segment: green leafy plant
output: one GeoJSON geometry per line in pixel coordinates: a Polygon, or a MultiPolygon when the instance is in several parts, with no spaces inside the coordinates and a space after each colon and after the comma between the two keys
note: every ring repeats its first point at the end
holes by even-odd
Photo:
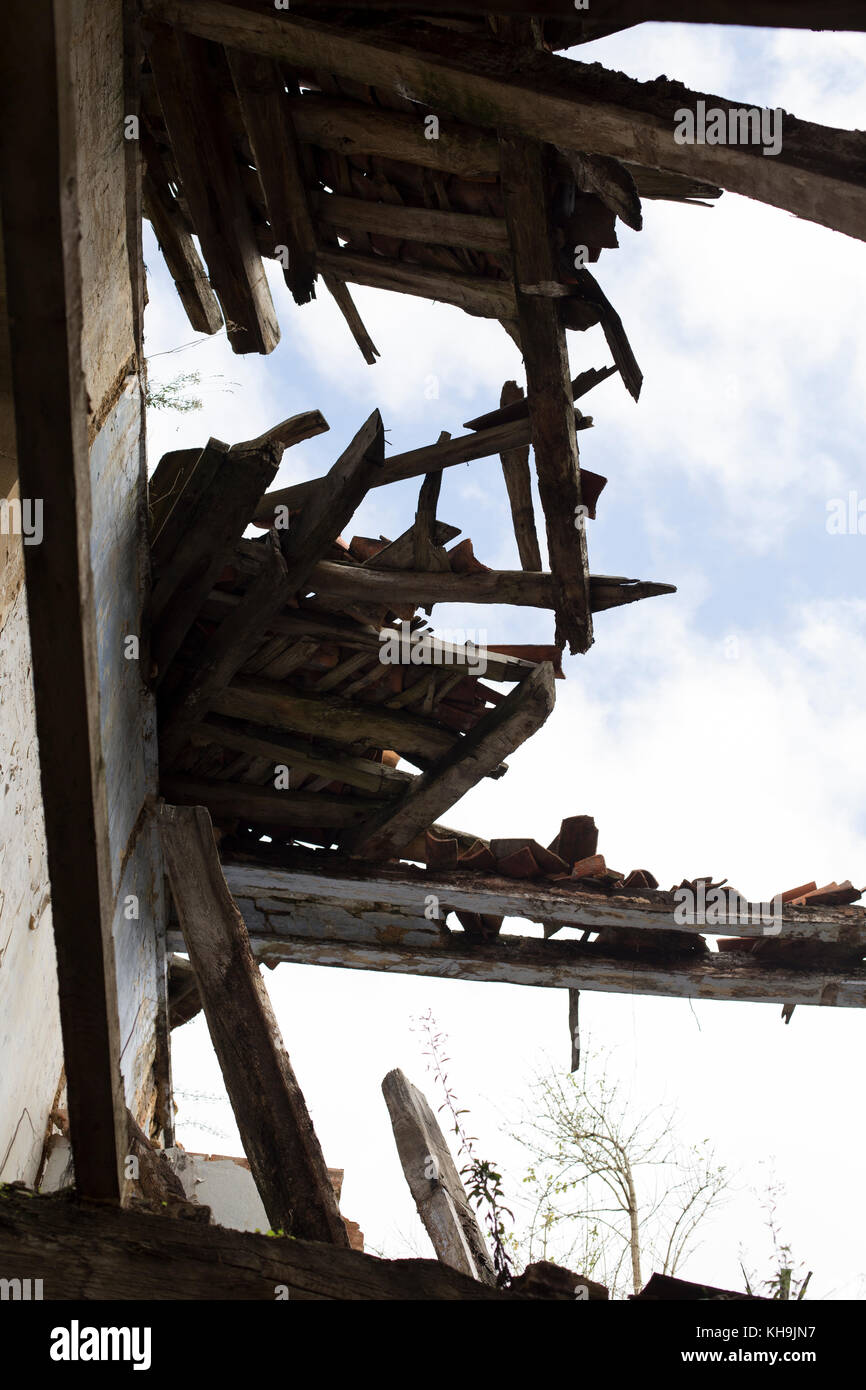
{"type": "Polygon", "coordinates": [[[200,386],[201,377],[199,372],[180,373],[169,381],[160,385],[148,385],[146,396],[146,406],[151,409],[166,409],[186,413],[201,409],[203,404],[200,398],[182,394],[190,387],[200,386]]]}

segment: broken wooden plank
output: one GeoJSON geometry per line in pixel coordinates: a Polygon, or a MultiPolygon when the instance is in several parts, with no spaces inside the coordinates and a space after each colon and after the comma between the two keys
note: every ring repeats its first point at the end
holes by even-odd
{"type": "MultiPolygon", "coordinates": [[[[591,7],[576,5],[574,0],[496,0],[496,15],[536,17],[547,20],[557,18],[589,30],[587,36],[598,37],[611,32],[645,22],[663,22],[721,24],[798,28],[818,30],[866,30],[866,17],[858,0],[826,0],[817,11],[809,0],[592,0],[591,15],[578,13],[591,7]]],[[[442,7],[449,14],[486,18],[491,8],[484,0],[448,0],[442,7]]],[[[419,0],[365,0],[364,9],[417,12],[419,0]]],[[[306,9],[333,10],[332,0],[306,0],[306,9]]],[[[428,13],[439,7],[428,4],[428,13]]]]}
{"type": "MultiPolygon", "coordinates": [[[[504,450],[523,446],[532,442],[532,425],[527,417],[504,425],[437,442],[433,444],[392,456],[386,463],[379,485],[400,481],[459,464],[499,454],[504,450]]],[[[253,516],[254,523],[267,529],[273,524],[274,511],[277,506],[285,506],[292,510],[300,508],[315,489],[318,480],[310,480],[266,494],[253,516]]],[[[573,411],[573,429],[586,429],[592,423],[578,411],[573,411]]]]}
{"type": "Polygon", "coordinates": [[[514,317],[514,296],[508,282],[487,276],[474,276],[436,269],[379,256],[369,256],[345,250],[319,251],[316,256],[316,266],[321,272],[351,282],[376,288],[411,294],[452,304],[476,315],[498,319],[514,317]]]}
{"type": "MultiPolygon", "coordinates": [[[[529,404],[521,389],[521,395],[497,409],[464,423],[464,429],[476,431],[490,428],[529,417],[529,404]]],[[[579,374],[571,381],[572,400],[577,400],[603,381],[618,371],[615,365],[602,369],[589,369],[579,374]]]]}
{"type": "Polygon", "coordinates": [[[210,817],[202,808],[160,807],[158,818],[169,878],[188,955],[195,970],[207,1022],[250,1167],[272,1228],[288,1235],[348,1247],[348,1238],[333,1192],[318,1139],[283,1043],[261,975],[254,961],[246,928],[228,889],[219,864],[210,817]]]}
{"type": "MultiPolygon", "coordinates": [[[[410,1259],[387,1261],[363,1252],[317,1241],[278,1239],[261,1234],[196,1223],[170,1215],[120,1211],[110,1206],[70,1202],[65,1194],[39,1196],[7,1188],[3,1197],[3,1220],[0,1224],[0,1265],[10,1271],[22,1268],[22,1249],[32,1252],[33,1267],[43,1271],[44,1299],[78,1302],[85,1278],[89,1297],[94,1300],[265,1301],[273,1306],[275,1297],[295,1301],[525,1301],[538,1295],[497,1289],[463,1275],[436,1260],[410,1259]]],[[[574,1291],[557,1296],[574,1301],[574,1291]]]]}
{"type": "Polygon", "coordinates": [[[286,86],[277,64],[269,59],[228,48],[226,54],[265,201],[273,244],[272,254],[279,256],[278,247],[284,247],[289,262],[283,266],[286,283],[296,303],[302,305],[314,298],[316,237],[309,213],[286,86]]]}
{"type": "Polygon", "coordinates": [[[571,1043],[570,1072],[574,1073],[579,1069],[581,1050],[579,1026],[579,1001],[580,991],[576,989],[568,989],[568,996],[569,1003],[568,1012],[569,1031],[571,1043]]]}
{"type": "Polygon", "coordinates": [[[496,771],[503,760],[531,736],[545,722],[555,703],[553,667],[548,663],[540,663],[501,703],[485,715],[446,755],[412,783],[397,803],[375,814],[345,844],[353,856],[371,861],[395,857],[419,834],[483,778],[496,771]]]}
{"type": "Polygon", "coordinates": [[[524,139],[500,137],[502,188],[511,247],[518,320],[527,378],[527,390],[539,493],[545,517],[549,560],[553,577],[557,646],[567,643],[573,652],[587,652],[593,641],[586,534],[583,518],[579,459],[576,438],[572,425],[573,411],[570,374],[564,329],[556,301],[524,293],[521,286],[558,278],[551,238],[544,147],[524,139]]]}
{"type": "Polygon", "coordinates": [[[415,101],[475,123],[515,131],[564,149],[576,149],[698,177],[861,239],[866,238],[866,178],[863,173],[866,133],[840,130],[788,118],[781,150],[774,158],[762,158],[760,145],[677,143],[674,136],[677,110],[695,110],[700,99],[710,108],[744,106],[674,84],[647,83],[545,52],[526,52],[516,68],[509,46],[477,38],[467,45],[463,37],[444,30],[361,30],[330,26],[292,14],[266,15],[210,0],[145,0],[145,13],[215,41],[269,55],[296,66],[318,67],[371,86],[395,86],[415,101]]]}
{"type": "Polygon", "coordinates": [[[323,273],[322,278],[329,292],[334,299],[367,364],[374,365],[380,354],[363,322],[346,284],[335,274],[323,273]]]}
{"type": "Polygon", "coordinates": [[[167,266],[192,328],[197,332],[214,334],[222,327],[223,318],[218,302],[192,238],[186,227],[176,199],[171,194],[156,145],[146,131],[142,131],[142,151],[147,165],[143,183],[144,213],[151,223],[167,266]]]}
{"type": "Polygon", "coordinates": [[[230,345],[235,352],[271,352],[279,340],[279,329],[226,119],[209,71],[207,44],[190,34],[157,26],[146,29],[147,48],[184,195],[207,264],[210,281],[220,300],[230,345]]]}
{"type": "Polygon", "coordinates": [[[444,1264],[488,1285],[496,1285],[496,1276],[484,1238],[468,1201],[458,1172],[442,1131],[423,1093],[414,1086],[398,1068],[384,1076],[382,1087],[403,1172],[419,1214],[439,1260],[444,1264]]]}
{"type": "MultiPolygon", "coordinates": [[[[390,607],[411,604],[428,608],[438,602],[510,604],[553,609],[556,603],[556,576],[543,572],[490,570],[465,574],[405,571],[380,571],[368,566],[356,566],[324,561],[316,565],[309,580],[309,590],[324,598],[390,607]]],[[[591,612],[597,612],[646,598],[676,592],[675,586],[648,581],[619,580],[603,576],[591,576],[588,586],[591,612]]]]}
{"type": "MultiPolygon", "coordinates": [[[[529,464],[529,446],[502,452],[500,458],[507,488],[520,561],[523,569],[530,571],[541,571],[543,567],[536,533],[529,464]]],[[[501,394],[501,406],[507,408],[523,400],[524,392],[514,381],[504,383],[501,394]]]]}

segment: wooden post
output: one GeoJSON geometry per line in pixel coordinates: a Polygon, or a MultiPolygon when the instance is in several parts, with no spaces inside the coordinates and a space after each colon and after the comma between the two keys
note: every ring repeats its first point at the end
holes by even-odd
{"type": "Polygon", "coordinates": [[[331,1186],[322,1152],[282,1040],[262,978],[252,956],[248,934],[227,886],[218,859],[210,817],[204,809],[161,806],[158,815],[169,878],[187,950],[196,975],[211,1038],[219,1060],[244,1147],[272,1228],[300,1238],[348,1247],[348,1238],[331,1186]]]}
{"type": "Polygon", "coordinates": [[[402,1071],[395,1069],[387,1074],[382,1083],[382,1090],[388,1109],[402,1168],[420,1216],[439,1259],[443,1264],[490,1285],[495,1284],[495,1273],[485,1241],[466,1196],[460,1177],[441,1129],[423,1093],[408,1081],[402,1071]]]}

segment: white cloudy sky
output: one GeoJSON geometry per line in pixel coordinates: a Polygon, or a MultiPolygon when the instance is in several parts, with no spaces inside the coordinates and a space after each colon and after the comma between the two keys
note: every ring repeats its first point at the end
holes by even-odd
{"type": "MultiPolygon", "coordinates": [[[[617,867],[649,866],[664,885],[710,871],[758,899],[809,879],[866,881],[864,536],[827,534],[827,502],[864,488],[866,246],[729,194],[711,211],[649,202],[640,235],[620,227],[621,251],[606,252],[595,271],[622,316],[646,379],[638,406],[612,378],[583,403],[596,425],[580,437],[583,464],[610,479],[588,538],[593,570],[675,582],[678,594],[598,616],[592,652],[566,660],[556,710],[544,730],[513,757],[507,779],[476,788],[447,818],[487,836],[528,834],[548,843],[564,815],[590,811],[600,827],[600,848],[617,867]]],[[[780,1210],[786,1238],[813,1273],[811,1297],[866,1297],[861,1191],[864,1144],[861,1071],[863,1020],[855,1011],[799,1008],[786,1028],[776,1007],[583,994],[583,1026],[595,1045],[607,1047],[638,1111],[675,1101],[684,1140],[713,1139],[719,1156],[737,1172],[737,1192],[681,1273],[736,1286],[740,1245],[767,1271],[768,1246],[753,1188],[765,1187],[770,1168],[787,1190],[780,1210]]],[[[430,1007],[450,1039],[451,1075],[484,1155],[503,1163],[510,1193],[518,1193],[523,1159],[508,1134],[518,1124],[534,1072],[568,1060],[567,998],[549,991],[285,965],[266,980],[329,1164],[345,1167],[344,1211],[363,1226],[370,1246],[389,1255],[431,1253],[399,1168],[379,1083],[398,1065],[437,1102],[411,1021],[430,1007]]],[[[269,358],[234,358],[222,336],[174,351],[194,341],[152,240],[147,241],[150,300],[146,323],[153,380],[198,370],[205,410],[189,415],[154,413],[149,423],[151,467],[165,450],[217,436],[234,443],[299,410],[320,407],[332,429],[285,456],[280,482],[322,473],[375,405],[381,408],[393,451],[424,444],[497,403],[503,380],[522,376],[518,352],[498,327],[419,300],[359,288],[356,301],[383,356],[367,368],[327,297],[299,310],[273,275],[283,341],[269,358]]],[[[645,25],[575,53],[646,79],[664,72],[692,86],[841,127],[856,127],[866,109],[866,37],[645,25]]],[[[517,558],[498,461],[491,458],[446,473],[439,516],[462,526],[487,564],[516,568],[517,558]]],[[[436,625],[484,629],[493,641],[552,640],[551,614],[443,606],[436,625]]],[[[178,1136],[192,1150],[241,1152],[228,1103],[181,1100],[178,1136]]],[[[174,1035],[175,1086],[184,1093],[222,1093],[219,1073],[201,1018],[174,1035]]],[[[351,531],[394,536],[410,523],[417,488],[412,483],[371,493],[351,531]]],[[[574,371],[610,361],[600,332],[569,336],[574,371]]]]}

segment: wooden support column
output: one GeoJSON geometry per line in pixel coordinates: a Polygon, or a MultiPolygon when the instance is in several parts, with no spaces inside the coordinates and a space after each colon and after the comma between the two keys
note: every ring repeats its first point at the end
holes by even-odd
{"type": "MultiPolygon", "coordinates": [[[[72,1148],[77,1190],[83,1197],[118,1201],[124,1189],[123,1161],[127,1148],[127,1119],[120,1068],[121,1049],[112,926],[113,890],[105,775],[101,740],[97,629],[90,546],[93,514],[88,436],[88,404],[82,346],[85,329],[80,239],[75,60],[69,7],[38,0],[8,0],[0,24],[0,116],[5,134],[0,146],[0,173],[3,189],[3,239],[11,353],[11,396],[14,410],[20,495],[45,509],[41,543],[23,545],[37,730],[72,1148]]],[[[119,62],[111,79],[123,86],[119,62]]]]}
{"type": "Polygon", "coordinates": [[[369,860],[388,859],[394,857],[480,780],[496,771],[503,759],[513,752],[545,722],[555,703],[553,666],[543,661],[496,707],[484,716],[466,736],[455,743],[451,751],[412,784],[396,805],[383,808],[351,838],[351,855],[369,860]]]}
{"type": "Polygon", "coordinates": [[[398,1068],[387,1074],[382,1083],[382,1090],[388,1109],[402,1168],[420,1216],[441,1263],[489,1285],[495,1285],[495,1272],[484,1238],[466,1196],[460,1177],[441,1129],[423,1093],[414,1086],[398,1068]]]}
{"type": "Polygon", "coordinates": [[[210,1033],[221,1067],[246,1154],[272,1228],[300,1238],[348,1247],[348,1238],[329,1179],[322,1152],[278,1028],[263,981],[253,959],[248,934],[221,872],[209,814],[200,807],[185,809],[163,805],[158,814],[169,878],[189,957],[195,970],[210,1033]]]}
{"type": "Polygon", "coordinates": [[[546,148],[526,139],[503,137],[500,142],[502,188],[511,245],[518,321],[526,371],[532,435],[540,497],[545,516],[549,559],[555,590],[556,642],[578,652],[586,652],[593,640],[589,587],[589,572],[578,455],[566,339],[557,301],[526,292],[523,287],[558,280],[551,239],[546,175],[546,148]]]}

